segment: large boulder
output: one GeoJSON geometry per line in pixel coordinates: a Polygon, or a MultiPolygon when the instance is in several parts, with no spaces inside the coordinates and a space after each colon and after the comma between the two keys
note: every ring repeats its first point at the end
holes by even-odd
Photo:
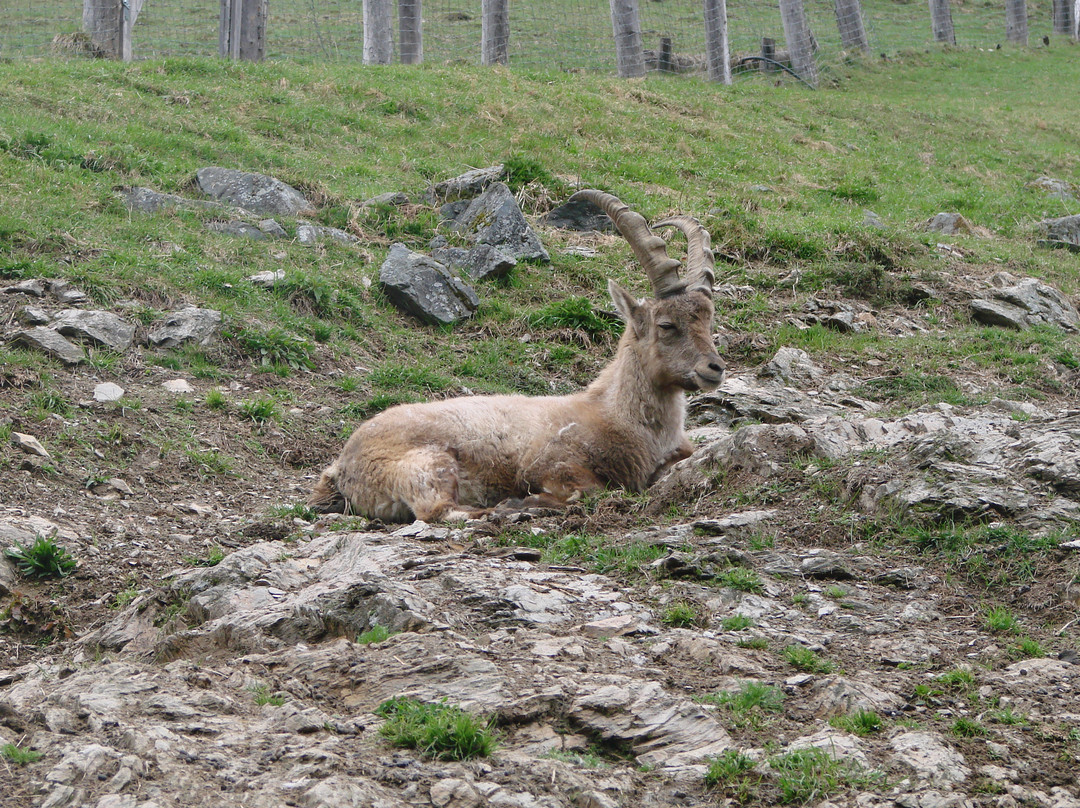
{"type": "Polygon", "coordinates": [[[313,206],[298,190],[279,180],[262,174],[245,172],[217,167],[208,167],[199,170],[196,175],[196,184],[200,191],[215,200],[258,214],[266,215],[295,216],[313,211],[313,206]]]}
{"type": "Polygon", "coordinates": [[[998,273],[990,279],[994,286],[985,296],[971,301],[973,315],[976,320],[985,324],[1013,328],[1021,330],[1038,325],[1051,325],[1070,331],[1080,330],[1080,314],[1066,296],[1058,290],[1034,278],[1017,279],[1007,273],[998,273]]]}
{"type": "Polygon", "coordinates": [[[464,199],[471,199],[483,193],[488,186],[502,179],[506,173],[503,164],[499,164],[483,168],[472,169],[456,177],[434,184],[425,193],[425,200],[431,203],[448,202],[464,199]]]}
{"type": "Polygon", "coordinates": [[[412,251],[402,243],[394,244],[380,269],[379,282],[386,295],[395,306],[429,324],[436,325],[451,324],[470,317],[479,305],[479,299],[472,288],[453,276],[442,264],[428,256],[412,251]]]}
{"type": "Polygon", "coordinates": [[[1080,251],[1080,215],[1071,215],[1063,217],[1044,220],[1037,224],[1044,237],[1037,242],[1043,246],[1064,247],[1080,251]]]}
{"type": "Polygon", "coordinates": [[[85,361],[86,357],[84,350],[70,341],[53,329],[45,326],[39,326],[16,332],[11,338],[11,342],[53,357],[69,365],[73,365],[85,361]]]}
{"type": "Polygon", "coordinates": [[[456,215],[451,225],[452,230],[469,235],[477,245],[484,244],[500,247],[517,260],[550,262],[550,257],[536,234],[525,219],[513,195],[504,183],[493,183],[483,194],[472,201],[464,211],[456,215]]]}

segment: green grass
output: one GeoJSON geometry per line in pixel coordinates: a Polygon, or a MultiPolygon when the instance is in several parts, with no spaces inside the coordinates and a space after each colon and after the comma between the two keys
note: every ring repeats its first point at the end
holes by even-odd
{"type": "Polygon", "coordinates": [[[26,577],[34,579],[61,578],[71,574],[77,568],[78,562],[64,547],[57,545],[53,536],[46,536],[38,534],[32,543],[25,545],[17,541],[5,550],[5,556],[13,561],[18,570],[26,577]]]}
{"type": "Polygon", "coordinates": [[[740,591],[756,594],[764,593],[764,585],[756,571],[742,567],[734,567],[720,572],[715,579],[718,584],[740,591]]]}
{"type": "Polygon", "coordinates": [[[724,618],[720,621],[720,626],[721,630],[734,632],[746,630],[754,625],[753,619],[742,615],[735,615],[724,618]]]}
{"type": "Polygon", "coordinates": [[[273,693],[267,684],[263,683],[259,683],[251,686],[249,690],[252,694],[254,701],[257,706],[271,705],[272,706],[280,706],[284,704],[286,699],[284,695],[273,693]]]}
{"type": "Polygon", "coordinates": [[[731,749],[714,758],[708,760],[708,768],[704,778],[707,787],[714,790],[724,797],[735,800],[736,804],[745,804],[755,800],[760,790],[761,777],[754,772],[755,761],[740,751],[731,749]]]}
{"type": "Polygon", "coordinates": [[[851,787],[865,788],[880,782],[881,778],[854,765],[832,757],[826,750],[814,747],[807,747],[772,757],[768,760],[769,766],[776,775],[780,802],[784,804],[806,804],[820,800],[851,787]]]}
{"type": "Polygon", "coordinates": [[[977,684],[977,680],[973,672],[967,668],[955,668],[937,675],[936,680],[943,689],[954,692],[967,693],[973,691],[977,684]]]}
{"type": "Polygon", "coordinates": [[[689,628],[699,624],[701,619],[697,606],[691,602],[680,601],[668,605],[664,610],[661,620],[666,626],[689,628]]]}
{"type": "Polygon", "coordinates": [[[835,664],[821,656],[811,649],[797,644],[793,644],[783,648],[783,657],[787,663],[798,670],[805,672],[822,674],[831,672],[835,670],[835,664]]]}
{"type": "Polygon", "coordinates": [[[1006,607],[998,605],[987,608],[983,614],[983,622],[985,627],[992,632],[997,633],[1020,634],[1022,629],[1016,617],[1006,607]]]}
{"type": "Polygon", "coordinates": [[[737,690],[720,692],[699,697],[698,701],[719,706],[730,712],[734,725],[739,728],[761,729],[771,722],[772,718],[783,711],[784,694],[780,689],[774,686],[752,681],[742,682],[737,690]]]}
{"type": "Polygon", "coordinates": [[[381,643],[399,632],[392,631],[381,625],[376,625],[356,637],[356,644],[367,645],[381,643]]]}
{"type": "Polygon", "coordinates": [[[387,719],[378,732],[394,746],[416,749],[425,756],[443,760],[466,760],[491,755],[497,744],[492,719],[484,720],[445,702],[426,704],[410,698],[399,697],[383,702],[376,710],[377,714],[387,719]]]}
{"type": "Polygon", "coordinates": [[[846,715],[836,716],[829,719],[829,724],[834,727],[859,736],[865,736],[882,730],[884,726],[882,719],[875,711],[860,709],[846,715]]]}
{"type": "Polygon", "coordinates": [[[16,765],[22,766],[34,763],[38,761],[43,757],[43,753],[30,749],[25,749],[13,743],[7,743],[0,746],[0,757],[16,765]]]}

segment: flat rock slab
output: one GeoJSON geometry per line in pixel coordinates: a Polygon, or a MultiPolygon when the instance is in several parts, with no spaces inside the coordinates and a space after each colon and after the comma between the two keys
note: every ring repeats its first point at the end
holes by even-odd
{"type": "Polygon", "coordinates": [[[22,345],[31,349],[40,351],[70,365],[78,364],[86,360],[85,352],[81,347],[71,342],[52,328],[43,326],[39,326],[13,334],[11,341],[15,344],[22,345]]]}
{"type": "Polygon", "coordinates": [[[49,458],[51,455],[34,436],[18,432],[11,432],[10,441],[13,446],[23,452],[45,458],[49,458]]]}
{"type": "Polygon", "coordinates": [[[190,199],[178,195],[166,193],[143,187],[132,187],[120,190],[119,195],[127,208],[135,212],[151,214],[170,209],[206,209],[222,206],[218,203],[207,200],[190,199]]]}
{"type": "Polygon", "coordinates": [[[110,402],[117,401],[123,397],[125,393],[125,389],[114,383],[109,382],[96,385],[93,394],[94,400],[100,402],[110,402]]]}
{"type": "Polygon", "coordinates": [[[479,298],[471,287],[452,275],[442,264],[427,256],[412,251],[402,244],[394,244],[380,269],[379,282],[388,299],[398,308],[428,324],[435,325],[451,324],[470,317],[479,306],[479,298]]]}
{"type": "Polygon", "coordinates": [[[188,307],[171,313],[149,331],[147,337],[150,344],[155,347],[172,348],[190,342],[199,345],[208,345],[216,335],[222,323],[222,315],[220,311],[193,307],[188,307]]]}
{"type": "Polygon", "coordinates": [[[1043,239],[1039,242],[1045,246],[1060,246],[1080,248],[1080,215],[1071,215],[1064,217],[1054,218],[1041,221],[1038,226],[1043,235],[1043,239]]]}
{"type": "Polygon", "coordinates": [[[200,191],[213,199],[260,215],[277,216],[295,216],[313,211],[311,203],[296,189],[281,181],[263,174],[245,172],[218,167],[206,167],[196,172],[196,185],[200,191]]]}
{"type": "Polygon", "coordinates": [[[437,183],[428,189],[425,194],[425,199],[430,203],[445,202],[452,202],[462,199],[471,199],[483,193],[488,186],[502,179],[506,175],[503,164],[499,164],[483,168],[472,169],[456,177],[437,183]]]}
{"type": "Polygon", "coordinates": [[[231,220],[227,221],[217,221],[207,222],[205,226],[209,231],[240,238],[247,238],[253,240],[264,240],[269,237],[257,226],[238,220],[231,220]]]}
{"type": "Polygon", "coordinates": [[[472,201],[465,210],[455,216],[451,228],[472,238],[476,244],[485,244],[501,248],[517,260],[550,262],[550,257],[539,238],[526,221],[513,195],[504,183],[493,183],[483,194],[472,201]]]}
{"type": "Polygon", "coordinates": [[[77,309],[67,309],[58,313],[53,319],[49,327],[65,336],[78,338],[120,352],[126,351],[133,343],[136,328],[116,315],[106,311],[89,311],[77,309]]]}
{"type": "Polygon", "coordinates": [[[615,231],[614,223],[606,213],[591,201],[584,199],[578,199],[569,201],[555,208],[542,216],[540,222],[546,226],[581,232],[599,232],[610,233],[615,231]]]}
{"type": "Polygon", "coordinates": [[[356,236],[338,228],[302,223],[297,228],[296,235],[297,241],[301,244],[309,246],[327,240],[343,244],[356,245],[361,240],[356,236]]]}

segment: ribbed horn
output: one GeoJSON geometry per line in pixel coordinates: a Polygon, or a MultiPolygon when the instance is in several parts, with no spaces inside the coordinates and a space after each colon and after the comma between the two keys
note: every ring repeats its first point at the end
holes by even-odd
{"type": "Polygon", "coordinates": [[[613,221],[617,229],[630,245],[637,259],[646,272],[651,282],[656,299],[683,293],[685,285],[678,275],[681,262],[668,256],[664,239],[652,233],[644,217],[630,209],[615,196],[595,189],[586,189],[575,192],[570,201],[587,200],[603,210],[613,221]]]}
{"type": "Polygon", "coordinates": [[[695,217],[684,215],[675,215],[654,224],[654,228],[677,227],[687,238],[687,266],[684,280],[687,288],[700,290],[711,296],[715,277],[715,267],[710,234],[695,217]]]}

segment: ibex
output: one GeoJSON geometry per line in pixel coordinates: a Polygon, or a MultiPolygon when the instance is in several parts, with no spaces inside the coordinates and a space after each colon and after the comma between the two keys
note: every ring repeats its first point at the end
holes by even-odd
{"type": "Polygon", "coordinates": [[[616,283],[608,282],[609,294],[626,325],[614,359],[585,390],[566,396],[532,397],[509,395],[467,397],[393,407],[359,425],[336,460],[323,472],[307,503],[314,511],[356,513],[386,521],[459,520],[480,517],[499,505],[514,508],[562,508],[587,493],[609,485],[641,492],[671,465],[693,452],[684,431],[685,391],[714,390],[722,381],[726,366],[712,344],[714,263],[709,234],[696,219],[680,214],[656,223],[655,227],[677,227],[687,238],[687,262],[680,278],[680,261],[668,256],[664,240],[651,231],[645,219],[612,195],[595,190],[581,190],[572,198],[589,200],[609,215],[651,280],[654,298],[638,301],[616,283]]]}

